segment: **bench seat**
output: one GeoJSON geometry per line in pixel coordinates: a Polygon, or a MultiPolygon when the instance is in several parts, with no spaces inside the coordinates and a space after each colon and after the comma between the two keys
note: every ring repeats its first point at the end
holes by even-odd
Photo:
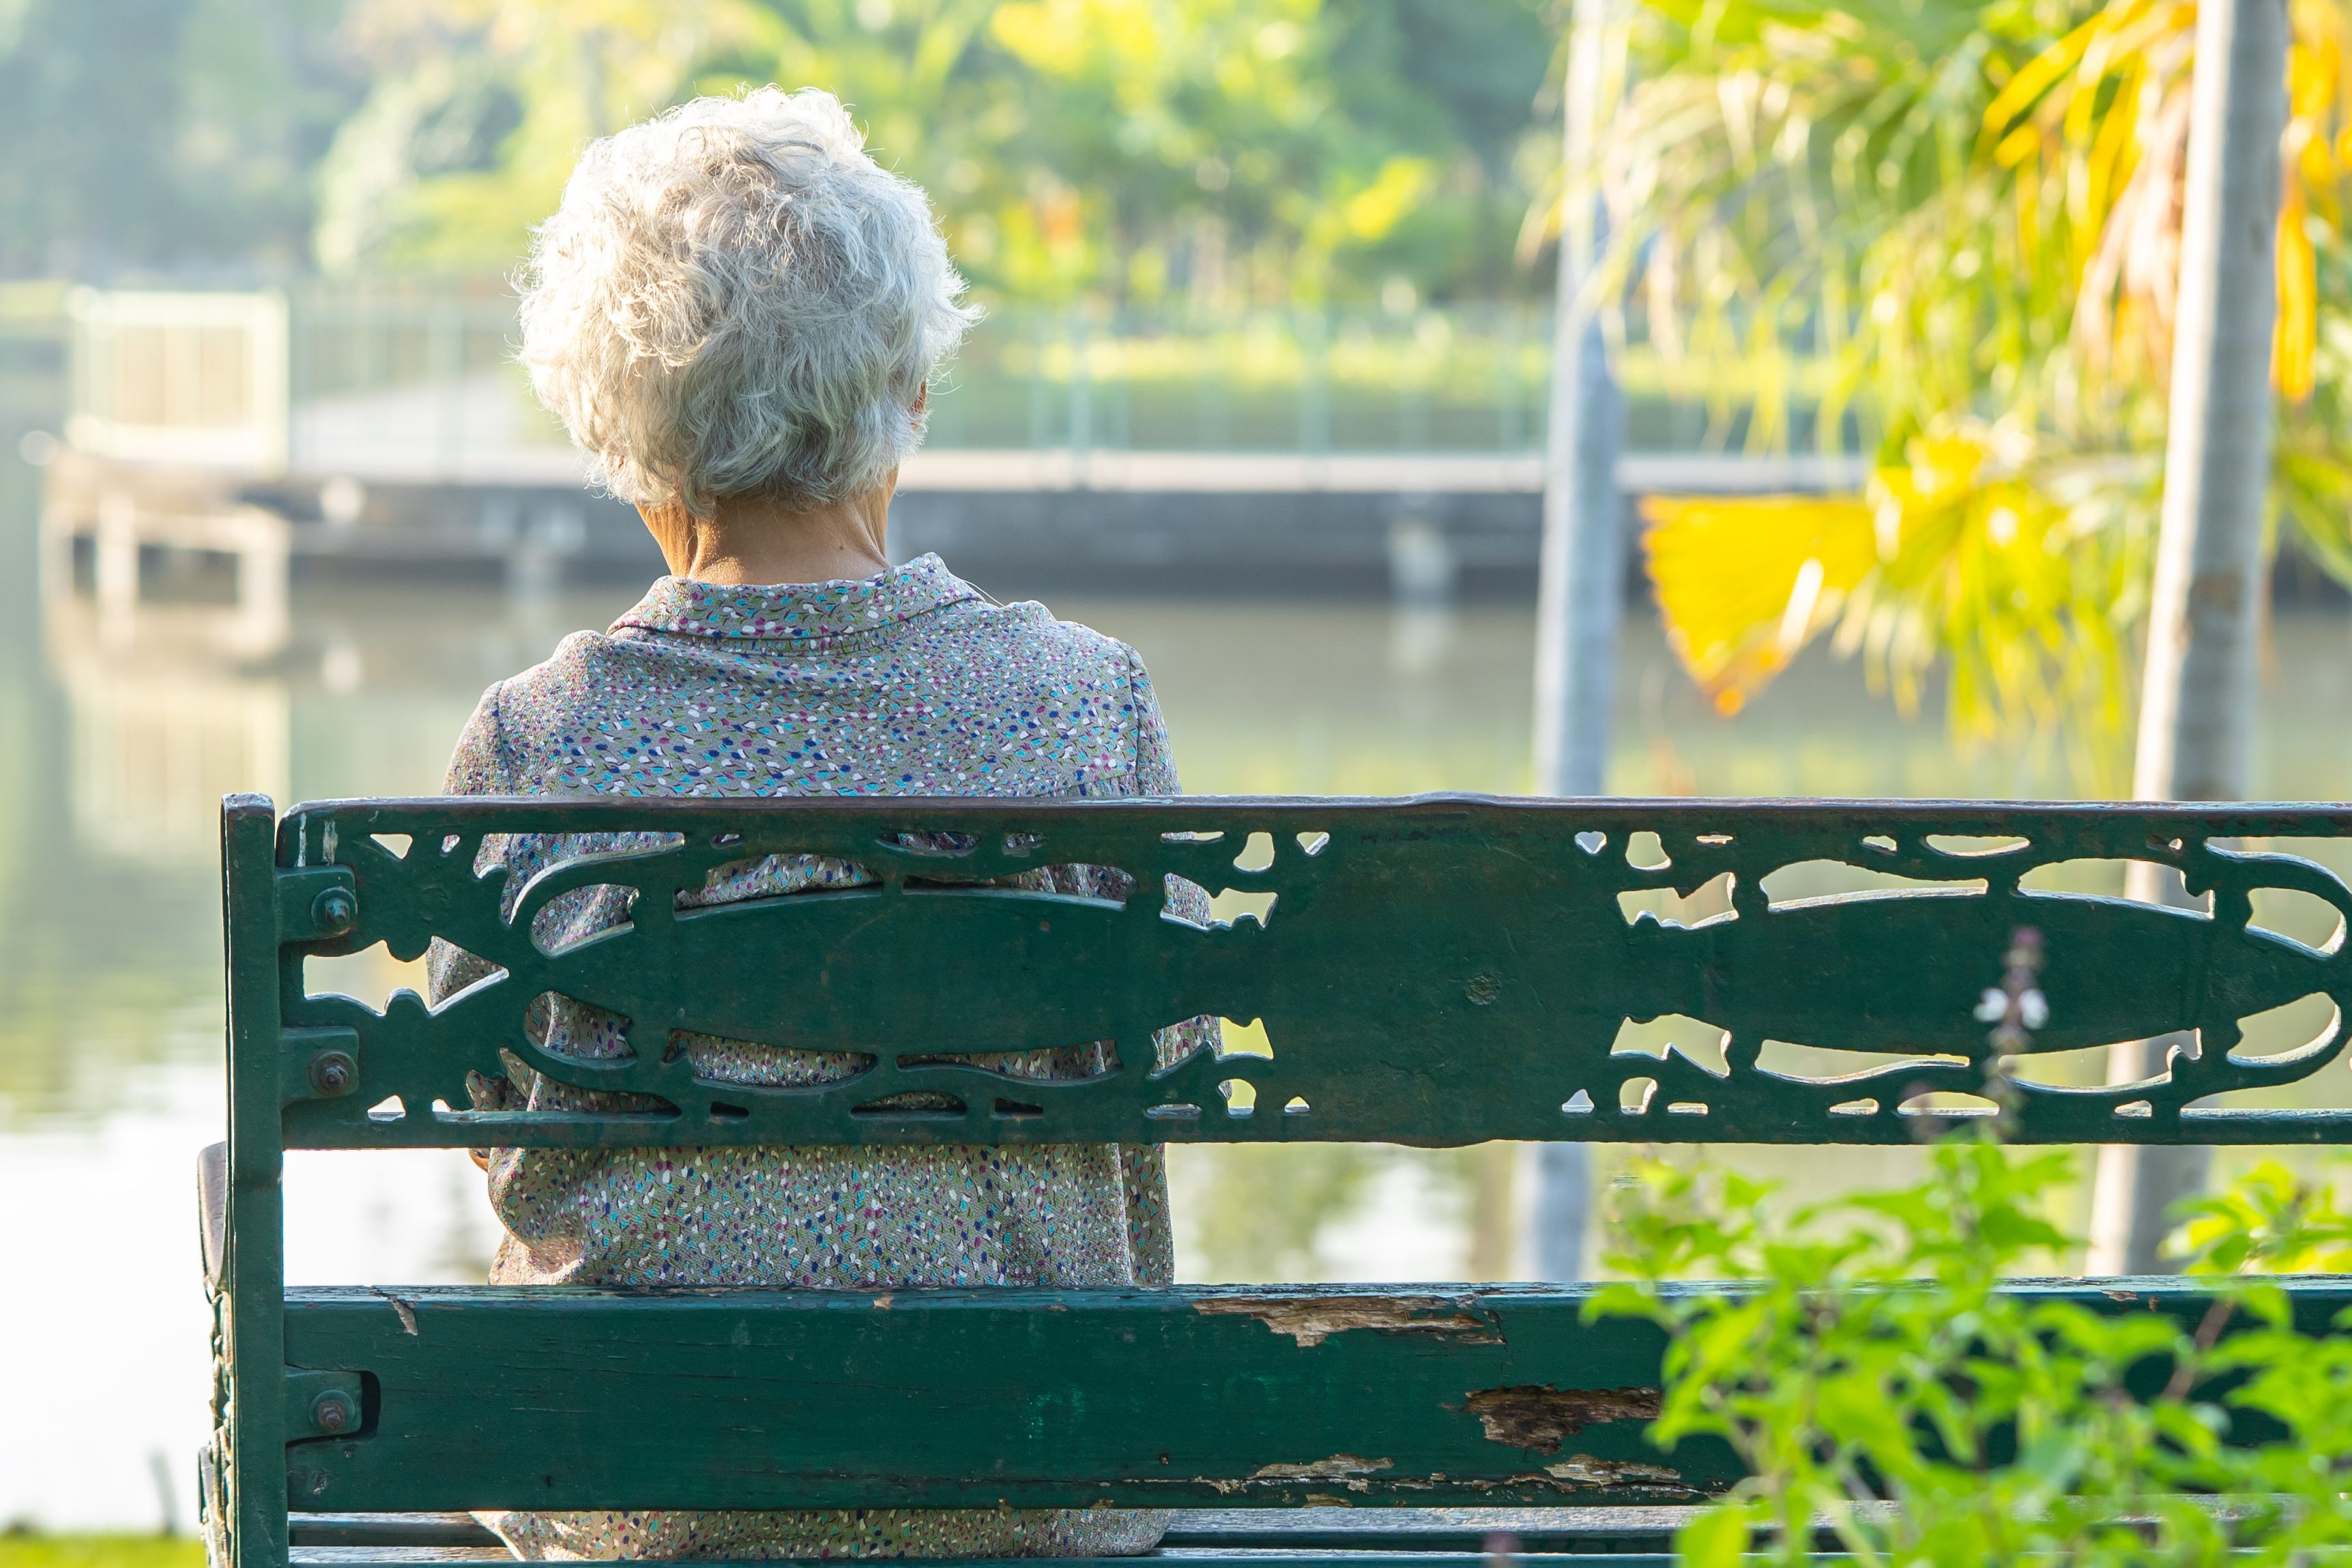
{"type": "MultiPolygon", "coordinates": [[[[1174,1561],[1241,1552],[1378,1552],[1383,1563],[1402,1563],[1408,1554],[1438,1554],[1455,1560],[1506,1546],[1528,1555],[1606,1556],[1622,1563],[1627,1554],[1666,1556],[1674,1533],[1696,1510],[1687,1505],[1555,1509],[1354,1509],[1333,1507],[1177,1510],[1159,1550],[1144,1561],[1174,1561]]],[[[510,1561],[502,1543],[469,1514],[294,1514],[290,1520],[295,1563],[322,1563],[379,1562],[398,1553],[401,1561],[510,1561]]]]}

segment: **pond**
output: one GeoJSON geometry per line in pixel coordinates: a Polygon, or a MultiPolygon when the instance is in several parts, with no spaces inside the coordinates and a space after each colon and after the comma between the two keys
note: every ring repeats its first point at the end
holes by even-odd
{"type": "MultiPolygon", "coordinates": [[[[6,457],[0,468],[0,1224],[12,1288],[0,1294],[0,1337],[17,1359],[0,1439],[0,1516],[59,1528],[191,1524],[190,1458],[204,1434],[207,1315],[198,1289],[193,1183],[195,1153],[222,1126],[215,810],[224,791],[257,788],[279,799],[436,791],[450,745],[483,685],[542,658],[567,630],[604,625],[635,597],[625,585],[525,600],[450,584],[300,585],[290,646],[258,668],[225,654],[204,581],[126,626],[100,624],[84,601],[41,603],[33,568],[37,475],[6,457]]],[[[1527,788],[1531,616],[1522,606],[1427,607],[1056,595],[1054,609],[1133,642],[1155,673],[1188,788],[1212,794],[1376,794],[1527,788]]],[[[1528,1152],[1510,1145],[1441,1152],[1329,1146],[1177,1151],[1173,1162],[1182,1277],[1194,1279],[1474,1279],[1517,1273],[1528,1152]]],[[[1811,655],[1735,721],[1715,719],[1676,669],[1654,622],[1636,616],[1627,632],[1611,787],[1626,795],[2000,796],[2064,793],[2065,781],[2033,753],[1990,748],[1961,755],[1933,712],[1906,722],[1866,690],[1856,669],[1811,655]]],[[[495,1238],[476,1172],[460,1153],[296,1156],[289,1161],[289,1274],[302,1283],[478,1279],[495,1238]]],[[[2352,620],[2303,612],[2279,617],[2263,702],[2253,790],[2269,798],[2330,799],[2352,792],[2352,620]]],[[[1916,1162],[1912,1151],[1739,1152],[1724,1158],[1814,1192],[1900,1179],[1916,1162]]],[[[2337,1072],[2318,1094],[2352,1102],[2352,1074],[2337,1072]]]]}

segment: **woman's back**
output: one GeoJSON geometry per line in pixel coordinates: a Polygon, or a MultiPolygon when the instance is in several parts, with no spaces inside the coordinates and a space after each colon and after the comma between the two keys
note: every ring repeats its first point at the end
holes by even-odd
{"type": "Polygon", "coordinates": [[[1083,626],[1055,620],[1038,604],[996,605],[928,554],[871,579],[809,584],[743,585],[663,578],[604,635],[574,634],[548,662],[490,689],[452,764],[452,791],[561,790],[698,795],[783,794],[1088,795],[1171,793],[1175,785],[1146,677],[1131,648],[1083,626]]]}
{"type": "MultiPolygon", "coordinates": [[[[1155,702],[1131,648],[1028,605],[997,606],[929,555],[865,581],[761,587],[663,579],[605,635],[575,634],[544,664],[489,689],[458,746],[447,784],[452,794],[1127,795],[1177,791],[1155,702]]],[[[506,1230],[493,1282],[635,1286],[745,1285],[881,1290],[929,1286],[1096,1286],[1165,1283],[1171,1274],[1163,1168],[1156,1147],[1077,1146],[493,1152],[490,1194],[506,1230]]],[[[523,1555],[1112,1554],[1143,1549],[1159,1535],[1159,1516],[1101,1510],[834,1510],[802,1513],[505,1515],[491,1521],[523,1555]]],[[[782,1085],[846,1077],[863,1065],[857,1056],[685,1035],[669,1043],[627,1039],[625,1020],[553,997],[532,1018],[551,1051],[585,1057],[680,1047],[712,1082],[782,1085]]],[[[858,882],[863,868],[819,857],[773,857],[719,868],[702,897],[710,903],[858,882]]],[[[540,916],[541,942],[567,944],[628,918],[623,898],[590,888],[558,900],[540,916]]],[[[1114,1046],[1102,1042],[987,1058],[1013,1077],[1077,1078],[1106,1070],[1114,1046]]],[[[474,1085],[478,1105],[557,1105],[588,1097],[510,1062],[508,1079],[474,1085]]],[[[515,889],[539,866],[607,845],[520,839],[494,851],[515,889]]],[[[436,962],[436,990],[446,995],[478,977],[464,955],[445,949],[436,962]]],[[[1044,873],[1085,894],[1119,872],[1065,867],[1044,873]]],[[[1164,1058],[1198,1045],[1199,1025],[1162,1033],[1164,1058]]],[[[942,1053],[989,1053],[986,1040],[941,1041],[942,1053]]]]}
{"type": "MultiPolygon", "coordinates": [[[[919,446],[937,367],[975,321],[923,193],[875,163],[842,104],[819,89],[692,100],[586,147],[555,213],[535,229],[521,304],[522,364],[604,489],[636,506],[672,571],[605,635],[575,635],[546,663],[490,689],[460,742],[447,782],[452,794],[1121,795],[1177,790],[1149,684],[1130,648],[1029,605],[998,606],[929,556],[892,566],[887,522],[901,462],[919,446]]],[[[1163,1168],[1158,1148],[693,1148],[657,1152],[502,1150],[487,1154],[491,1197],[506,1230],[492,1278],[508,1283],[889,1289],[929,1286],[1102,1286],[1165,1282],[1171,1273],[1163,1168]]],[[[489,1521],[525,1556],[1098,1555],[1143,1550],[1159,1538],[1161,1516],[1116,1510],[851,1510],[807,1512],[510,1514],[489,1521]]],[[[797,1047],[788,1005],[751,1040],[669,1033],[551,994],[530,1004],[524,1027],[557,1058],[679,1052],[712,1085],[782,1087],[850,1078],[873,1058],[834,1039],[797,1047]]],[[[788,853],[720,866],[683,905],[780,896],[871,879],[854,861],[788,853]]],[[[1024,1079],[1087,1078],[1114,1068],[1119,1044],[1100,1039],[1013,1053],[950,1030],[935,1052],[1024,1079]]],[[[562,894],[532,917],[533,939],[549,947],[586,940],[631,918],[625,889],[588,885],[562,894]]],[[[509,1057],[500,1078],[468,1080],[476,1105],[652,1109],[552,1081],[509,1057]]],[[[486,845],[483,875],[504,871],[509,919],[531,874],[558,859],[627,847],[577,835],[486,845]]],[[[1023,874],[1024,885],[1125,898],[1123,872],[1067,865],[1023,874]]],[[[434,990],[445,997],[489,975],[484,962],[444,947],[434,953],[434,990]]],[[[1209,1020],[1160,1028],[1150,1045],[1165,1061],[1207,1046],[1209,1020]]]]}

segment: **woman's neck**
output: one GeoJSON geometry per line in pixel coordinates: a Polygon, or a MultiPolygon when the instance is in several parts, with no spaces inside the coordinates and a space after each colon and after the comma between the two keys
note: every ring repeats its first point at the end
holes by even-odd
{"type": "Polygon", "coordinates": [[[873,490],[832,504],[795,510],[779,500],[757,495],[719,499],[709,519],[693,515],[681,501],[638,509],[674,576],[721,585],[807,583],[870,576],[890,568],[887,549],[887,512],[896,484],[896,472],[873,490]]]}

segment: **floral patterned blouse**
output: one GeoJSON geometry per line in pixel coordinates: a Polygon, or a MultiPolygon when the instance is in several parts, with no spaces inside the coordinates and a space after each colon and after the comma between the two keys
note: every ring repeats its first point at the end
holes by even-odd
{"type": "MultiPolygon", "coordinates": [[[[928,554],[865,581],[739,587],[664,577],[604,634],[572,634],[547,662],[489,688],[462,735],[447,774],[448,794],[1132,795],[1176,794],[1179,787],[1150,683],[1132,648],[1028,604],[999,605],[928,554]]],[[[730,1285],[876,1290],[938,1286],[1095,1287],[1168,1282],[1172,1268],[1163,1162],[1158,1147],[752,1147],[627,1151],[494,1150],[488,1156],[489,1196],[505,1229],[491,1282],[634,1286],[730,1285]]],[[[875,1509],[767,1512],[605,1511],[483,1516],[522,1558],[1108,1555],[1148,1550],[1164,1528],[1164,1514],[1134,1510],[875,1509]]],[[[690,1036],[683,1045],[705,1077],[761,1085],[817,1082],[855,1070],[856,1058],[690,1036]]],[[[782,856],[720,868],[700,897],[712,902],[864,880],[860,867],[812,856],[782,856]]],[[[595,1058],[625,1049],[617,1018],[558,998],[531,1018],[551,1051],[595,1058]]],[[[478,1106],[612,1107],[622,1098],[554,1084],[509,1057],[505,1079],[472,1082],[478,1106]]],[[[566,943],[625,919],[621,892],[587,888],[555,902],[537,921],[541,939],[566,943]]],[[[988,1065],[1025,1077],[1083,1077],[1110,1065],[1100,1045],[988,1057],[988,1065]]],[[[611,840],[520,838],[488,850],[518,892],[532,868],[611,840]]],[[[444,946],[433,955],[433,990],[446,996],[488,972],[471,956],[444,946]]],[[[1161,1032],[1163,1061],[1199,1047],[1210,1020],[1161,1032]]],[[[1067,867],[1022,879],[1075,879],[1074,893],[1123,872],[1067,867]]]]}

